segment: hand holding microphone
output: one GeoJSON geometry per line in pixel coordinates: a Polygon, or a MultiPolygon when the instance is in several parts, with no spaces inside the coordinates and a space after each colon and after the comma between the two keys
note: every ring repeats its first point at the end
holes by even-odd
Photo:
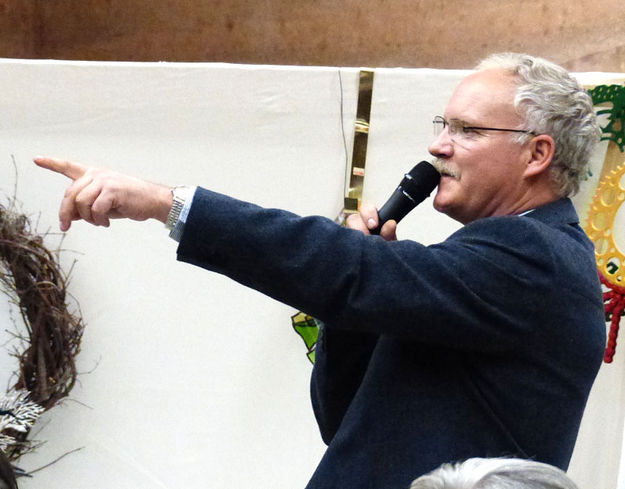
{"type": "MultiPolygon", "coordinates": [[[[369,230],[369,234],[379,234],[382,227],[387,220],[394,220],[398,222],[410,212],[415,207],[429,196],[432,191],[438,184],[440,180],[440,174],[430,162],[422,161],[407,173],[391,196],[383,206],[378,210],[378,226],[369,230]]],[[[348,226],[351,220],[352,228],[362,228],[354,222],[359,218],[355,217],[348,220],[348,226]]]]}

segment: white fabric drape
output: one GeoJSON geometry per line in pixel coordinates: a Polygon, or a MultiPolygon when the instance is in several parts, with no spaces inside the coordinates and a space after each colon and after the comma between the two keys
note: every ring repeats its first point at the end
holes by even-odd
{"type": "MultiPolygon", "coordinates": [[[[87,327],[78,363],[82,376],[69,401],[46,414],[35,430],[36,438],[48,442],[19,463],[30,471],[75,448],[85,447],[21,483],[22,488],[62,489],[253,487],[279,489],[304,487],[324,450],[313,419],[308,392],[310,368],[303,343],[292,330],[289,317],[296,311],[225,279],[175,261],[175,246],[160,223],[115,222],[106,230],[75,222],[63,243],[62,264],[68,271],[75,259],[70,290],[79,302],[87,327]]],[[[285,208],[301,214],[319,214],[334,218],[342,206],[347,156],[350,152],[358,89],[357,68],[311,68],[212,64],[120,63],[2,60],[0,64],[0,190],[11,196],[17,179],[17,197],[40,231],[57,231],[57,209],[67,183],[65,178],[36,168],[30,161],[35,154],[56,156],[110,167],[166,184],[198,184],[264,205],[285,208]]],[[[442,113],[451,92],[464,71],[384,69],[376,71],[364,195],[365,200],[381,204],[416,161],[426,158],[433,116],[442,113]]],[[[621,464],[624,408],[624,351],[617,352],[615,364],[603,367],[588,406],[570,472],[581,487],[615,487],[621,464]]],[[[438,242],[458,227],[456,223],[434,212],[428,200],[403,221],[399,234],[427,243],[438,242]]],[[[590,178],[575,205],[582,208],[597,181],[590,178]]],[[[1,304],[4,329],[14,329],[9,304],[1,304]]],[[[16,368],[7,352],[0,361],[6,374],[16,368]]],[[[607,74],[582,74],[588,80],[606,80],[607,74]]],[[[50,248],[59,243],[58,234],[45,238],[50,248]]],[[[597,152],[595,166],[601,163],[603,147],[597,152]]]]}

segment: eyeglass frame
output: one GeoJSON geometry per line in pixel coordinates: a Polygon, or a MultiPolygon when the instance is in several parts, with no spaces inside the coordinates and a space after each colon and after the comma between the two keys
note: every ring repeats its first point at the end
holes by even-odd
{"type": "MultiPolygon", "coordinates": [[[[462,123],[461,129],[463,134],[464,134],[466,130],[484,130],[497,131],[510,132],[530,134],[536,136],[537,134],[533,131],[517,129],[499,128],[484,127],[474,126],[468,126],[464,125],[464,121],[457,119],[452,119],[453,121],[457,121],[462,123]]],[[[436,137],[447,127],[451,127],[450,122],[446,120],[443,116],[435,116],[432,122],[434,124],[435,132],[436,137]],[[437,133],[437,128],[436,124],[439,124],[442,123],[443,127],[441,131],[437,133]]],[[[458,131],[454,131],[453,134],[450,130],[450,135],[458,134],[458,131]]]]}

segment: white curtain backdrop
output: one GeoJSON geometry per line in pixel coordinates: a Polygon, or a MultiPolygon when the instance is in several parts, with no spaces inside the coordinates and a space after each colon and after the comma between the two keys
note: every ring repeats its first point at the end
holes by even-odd
{"type": "MultiPolygon", "coordinates": [[[[109,230],[76,223],[63,239],[60,260],[66,271],[72,269],[70,287],[87,325],[78,364],[81,375],[69,401],[43,415],[32,436],[47,443],[23,458],[19,464],[29,472],[76,448],[83,448],[20,483],[22,488],[70,489],[252,487],[278,489],[304,488],[324,450],[310,407],[308,384],[311,369],[302,340],[292,330],[290,317],[294,310],[214,274],[175,261],[176,246],[160,223],[114,222],[109,230]]],[[[205,64],[124,63],[0,60],[0,191],[9,198],[15,195],[52,248],[59,245],[57,210],[68,180],[35,167],[30,160],[39,153],[105,166],[163,183],[200,185],[263,205],[334,218],[341,209],[358,95],[358,69],[205,64]]],[[[364,195],[365,200],[381,204],[415,162],[428,157],[432,116],[442,113],[448,96],[466,72],[422,69],[376,69],[364,195]]],[[[569,473],[582,488],[617,487],[623,439],[625,351],[617,351],[615,363],[603,366],[589,403],[569,473]]],[[[428,199],[400,225],[400,235],[429,243],[441,241],[459,225],[434,211],[428,199]]],[[[5,334],[0,362],[6,386],[17,364],[9,354],[18,314],[7,301],[0,301],[0,323],[5,334]]],[[[594,173],[575,202],[582,210],[594,190],[606,147],[602,144],[593,161],[594,173]]],[[[584,83],[603,83],[617,74],[579,74],[584,83]]]]}

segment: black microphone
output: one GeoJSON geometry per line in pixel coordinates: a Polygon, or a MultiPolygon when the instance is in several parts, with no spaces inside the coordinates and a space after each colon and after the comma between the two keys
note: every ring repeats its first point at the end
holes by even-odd
{"type": "Polygon", "coordinates": [[[440,174],[430,162],[426,161],[421,161],[408,173],[404,177],[394,192],[384,205],[378,210],[378,219],[379,225],[374,229],[370,230],[370,234],[379,234],[382,227],[385,222],[392,219],[398,222],[410,212],[415,207],[429,196],[432,191],[438,184],[440,180],[440,174]]]}

